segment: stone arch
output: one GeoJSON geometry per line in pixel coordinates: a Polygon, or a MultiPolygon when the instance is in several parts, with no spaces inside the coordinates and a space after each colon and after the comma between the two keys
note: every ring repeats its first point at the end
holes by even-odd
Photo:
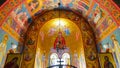
{"type": "Polygon", "coordinates": [[[26,33],[25,46],[23,53],[23,58],[21,66],[21,68],[29,68],[34,67],[35,55],[36,54],[37,42],[36,42],[37,40],[40,28],[45,24],[45,22],[49,21],[50,19],[59,18],[59,17],[57,14],[60,12],[61,16],[60,14],[60,18],[65,18],[70,20],[74,22],[79,28],[82,34],[82,38],[83,44],[86,63],[86,67],[93,68],[99,68],[99,65],[97,52],[95,39],[93,30],[92,29],[89,24],[83,16],[79,14],[79,15],[70,10],[63,10],[61,9],[60,11],[57,9],[55,10],[45,10],[40,14],[37,15],[39,16],[34,17],[34,20],[30,25],[27,32],[26,33]]]}

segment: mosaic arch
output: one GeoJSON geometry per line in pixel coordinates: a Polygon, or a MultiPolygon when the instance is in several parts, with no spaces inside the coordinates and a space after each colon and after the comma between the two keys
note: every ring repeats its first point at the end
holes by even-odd
{"type": "MultiPolygon", "coordinates": [[[[60,10],[60,13],[63,14],[59,16],[61,17],[59,18],[64,18],[68,19],[72,21],[78,26],[81,31],[82,35],[82,39],[83,43],[85,58],[87,66],[88,67],[93,68],[91,67],[98,68],[99,68],[98,58],[97,54],[97,50],[95,44],[97,42],[93,41],[95,40],[93,31],[92,30],[92,29],[86,20],[80,15],[78,15],[73,12],[69,10],[60,10]]],[[[25,49],[23,55],[22,68],[29,68],[34,66],[34,61],[36,60],[34,60],[36,52],[37,42],[36,43],[39,32],[40,29],[45,23],[46,22],[52,19],[56,18],[60,17],[58,16],[59,11],[57,10],[50,10],[48,11],[43,11],[43,13],[38,15],[30,25],[27,32],[26,33],[25,49]],[[26,58],[29,57],[29,59],[26,58]],[[28,65],[29,63],[29,67],[28,65]],[[54,14],[56,15],[53,15],[54,14]]]]}
{"type": "MultiPolygon", "coordinates": [[[[22,6],[22,8],[22,9],[26,9],[25,12],[26,12],[28,16],[26,17],[31,18],[30,16],[34,17],[37,14],[42,14],[41,12],[46,9],[50,8],[51,9],[55,8],[55,7],[57,4],[58,3],[57,0],[48,0],[50,1],[44,0],[45,1],[41,0],[40,0],[40,4],[36,9],[32,10],[29,9],[31,9],[29,5],[30,1],[33,1],[31,0],[8,0],[1,6],[0,7],[0,27],[7,33],[18,41],[20,40],[17,40],[21,37],[18,35],[20,35],[19,31],[15,31],[14,29],[10,29],[12,30],[9,32],[5,29],[4,29],[5,27],[7,18],[9,18],[9,17],[13,19],[14,20],[13,16],[12,18],[11,16],[12,12],[16,10],[17,9],[21,8],[21,7],[18,6],[22,6]],[[14,35],[16,36],[12,36],[10,32],[14,32],[14,35]],[[49,6],[46,6],[47,5],[49,6]],[[9,7],[10,6],[12,7],[9,7]]],[[[83,17],[84,15],[87,19],[88,17],[92,12],[93,10],[91,9],[95,7],[93,6],[97,6],[95,5],[96,3],[98,7],[99,5],[99,8],[107,13],[109,13],[105,15],[108,16],[113,19],[113,20],[117,25],[118,26],[120,26],[120,22],[119,24],[120,18],[120,8],[118,8],[112,0],[90,0],[92,1],[88,0],[78,0],[80,1],[73,0],[75,1],[69,0],[69,2],[63,3],[63,6],[61,7],[66,7],[70,9],[72,8],[73,9],[77,10],[78,14],[80,12],[84,12],[83,15],[83,17]]],[[[116,24],[114,30],[110,31],[108,30],[103,33],[101,33],[103,34],[99,37],[97,34],[97,32],[96,33],[96,34],[101,40],[99,40],[99,42],[105,39],[105,38],[106,37],[117,28],[116,26],[116,24]],[[103,35],[106,34],[106,36],[103,38],[102,39],[100,38],[104,36],[101,36],[103,35]]],[[[99,27],[103,26],[102,25],[102,24],[97,27],[92,29],[94,29],[97,31],[98,30],[101,31],[102,31],[99,27]]],[[[14,21],[16,22],[19,27],[16,28],[19,28],[22,32],[21,28],[22,29],[22,27],[20,27],[19,23],[18,25],[19,22],[14,21]]],[[[27,23],[29,24],[23,27],[24,28],[27,29],[27,26],[31,23],[27,23]]],[[[104,22],[102,19],[99,23],[104,22]]],[[[66,0],[61,0],[61,2],[63,2],[66,0]]],[[[90,25],[92,25],[92,22],[90,22],[90,25]]],[[[25,10],[23,10],[20,11],[24,11],[25,10]]],[[[107,18],[108,17],[104,18],[107,19],[107,18]]]]}
{"type": "MultiPolygon", "coordinates": [[[[92,8],[94,4],[99,4],[100,8],[106,9],[104,10],[107,11],[110,15],[111,13],[112,18],[113,17],[118,23],[120,19],[119,16],[120,16],[119,11],[120,11],[119,7],[115,5],[115,3],[111,0],[110,1],[104,0],[77,0],[79,1],[75,0],[67,0],[69,1],[64,0],[60,0],[60,1],[62,5],[61,6],[69,8],[70,9],[74,9],[78,11],[76,12],[82,11],[83,13],[83,15],[87,16],[91,11],[90,7],[91,8],[92,8]],[[113,8],[111,8],[107,6],[111,6],[113,8]],[[117,13],[114,13],[115,12],[117,13]]],[[[37,7],[35,9],[31,9],[31,5],[29,4],[33,1],[31,0],[7,0],[4,4],[0,6],[0,9],[2,9],[0,12],[0,23],[1,21],[0,25],[2,25],[7,17],[9,16],[7,15],[10,15],[12,11],[22,5],[23,5],[27,6],[25,8],[30,12],[28,13],[32,16],[34,16],[34,14],[35,14],[40,11],[40,12],[45,9],[50,9],[48,8],[52,9],[59,6],[57,6],[57,5],[59,1],[59,0],[48,0],[50,1],[44,0],[39,0],[41,1],[36,0],[37,2],[38,3],[39,3],[37,7]],[[10,6],[12,7],[9,7],[10,6]]]]}
{"type": "MultiPolygon", "coordinates": [[[[108,34],[114,31],[117,28],[115,27],[120,25],[119,20],[120,22],[120,8],[116,6],[114,2],[111,0],[110,1],[104,0],[70,0],[66,1],[66,0],[36,0],[35,4],[36,3],[37,4],[35,8],[34,7],[33,9],[31,4],[33,0],[7,0],[1,7],[0,5],[0,9],[3,9],[0,12],[0,26],[4,28],[5,26],[2,24],[6,23],[7,19],[10,19],[14,21],[15,20],[16,27],[18,30],[13,29],[9,32],[8,32],[9,31],[5,31],[11,35],[11,33],[10,32],[12,32],[14,31],[16,36],[17,37],[13,37],[19,41],[23,41],[20,39],[24,37],[21,37],[24,35],[25,31],[28,27],[31,22],[33,17],[34,17],[38,14],[41,14],[42,11],[46,9],[53,9],[58,7],[58,5],[59,1],[60,1],[61,5],[61,8],[67,9],[71,9],[72,10],[73,8],[76,13],[82,13],[83,16],[85,16],[96,33],[95,33],[98,38],[98,42],[102,41],[104,38],[108,36],[108,34]],[[103,24],[99,24],[102,23],[107,17],[107,16],[111,17],[114,21],[116,23],[114,30],[109,31],[109,33],[108,33],[106,32],[109,30],[104,31],[103,35],[102,33],[101,35],[96,34],[103,30],[99,28],[102,27],[103,24]],[[98,11],[99,11],[101,12],[96,14],[95,10],[98,11]],[[105,37],[104,35],[103,37],[104,33],[106,33],[107,33],[105,37]],[[22,17],[21,18],[22,14],[21,16],[22,12],[24,16],[22,17]],[[18,17],[17,18],[13,16],[17,16],[18,14],[18,17]],[[23,23],[22,21],[21,23],[22,19],[24,19],[23,23]],[[20,24],[24,24],[24,26],[22,25],[20,24]],[[93,26],[96,25],[97,27],[93,26]],[[24,17],[25,15],[25,19],[24,17]],[[12,7],[9,7],[10,6],[12,7]]],[[[5,28],[4,30],[6,30],[5,28]]]]}

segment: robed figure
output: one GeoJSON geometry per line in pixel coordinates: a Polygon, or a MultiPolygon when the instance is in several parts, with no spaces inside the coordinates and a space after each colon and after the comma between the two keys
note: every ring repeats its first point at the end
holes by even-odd
{"type": "Polygon", "coordinates": [[[58,35],[55,40],[54,45],[54,49],[59,48],[60,49],[64,49],[66,46],[65,40],[63,36],[62,37],[62,32],[59,32],[58,35]]]}
{"type": "Polygon", "coordinates": [[[14,58],[9,62],[6,64],[5,64],[4,68],[19,68],[18,63],[17,65],[18,57],[16,57],[14,58]]]}
{"type": "Polygon", "coordinates": [[[105,59],[104,64],[104,68],[114,68],[113,64],[110,62],[108,57],[106,56],[103,58],[105,59]]]}

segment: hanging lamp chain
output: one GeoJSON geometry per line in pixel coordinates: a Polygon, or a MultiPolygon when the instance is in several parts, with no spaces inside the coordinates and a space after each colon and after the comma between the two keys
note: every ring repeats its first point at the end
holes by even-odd
{"type": "Polygon", "coordinates": [[[59,33],[60,31],[60,2],[58,3],[59,9],[59,33]]]}

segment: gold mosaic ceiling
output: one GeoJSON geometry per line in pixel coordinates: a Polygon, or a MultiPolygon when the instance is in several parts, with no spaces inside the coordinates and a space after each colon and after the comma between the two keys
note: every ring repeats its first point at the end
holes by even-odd
{"type": "Polygon", "coordinates": [[[45,23],[40,30],[40,36],[39,34],[40,40],[37,42],[41,44],[42,49],[46,51],[47,52],[51,51],[50,50],[50,47],[51,49],[54,45],[54,42],[58,34],[59,30],[59,28],[62,33],[64,37],[66,42],[66,46],[70,48],[70,52],[79,51],[81,50],[83,44],[82,41],[81,37],[82,39],[80,31],[76,24],[75,24],[71,21],[68,19],[62,18],[58,19],[60,18],[56,18],[54,19],[53,19],[45,23]],[[64,30],[66,26],[69,30],[70,34],[68,35],[66,35],[64,31],[64,30]],[[53,29],[54,29],[54,32],[51,36],[50,34],[50,30],[53,29]],[[76,37],[77,36],[80,38],[76,39],[76,37]],[[43,37],[42,37],[43,36],[44,36],[44,40],[43,41],[43,37]],[[41,35],[41,32],[42,34],[43,32],[42,36],[41,35]]]}

